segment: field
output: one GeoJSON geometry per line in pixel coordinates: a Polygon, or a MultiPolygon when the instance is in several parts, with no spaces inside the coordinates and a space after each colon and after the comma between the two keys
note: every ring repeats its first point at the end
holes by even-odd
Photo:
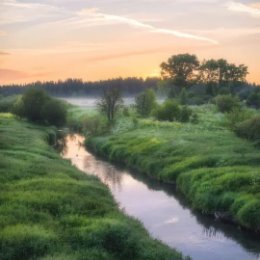
{"type": "Polygon", "coordinates": [[[55,134],[55,129],[39,126],[16,120],[11,114],[0,114],[0,245],[0,260],[27,260],[31,259],[52,260],[80,260],[107,259],[120,260],[124,259],[145,260],[182,259],[181,255],[173,250],[163,245],[159,241],[151,239],[140,223],[120,212],[107,187],[94,177],[87,176],[71,166],[70,162],[62,159],[48,143],[55,134]]]}
{"type": "Polygon", "coordinates": [[[160,122],[149,119],[140,119],[136,122],[129,118],[121,118],[115,127],[112,134],[101,137],[90,138],[87,142],[87,146],[98,154],[114,162],[126,165],[131,168],[164,182],[176,183],[179,190],[191,204],[193,208],[207,214],[213,214],[225,219],[236,223],[245,228],[258,232],[260,231],[260,150],[248,141],[238,137],[226,127],[226,119],[223,113],[218,113],[214,105],[206,105],[193,108],[200,118],[197,124],[173,122],[160,122]]]}

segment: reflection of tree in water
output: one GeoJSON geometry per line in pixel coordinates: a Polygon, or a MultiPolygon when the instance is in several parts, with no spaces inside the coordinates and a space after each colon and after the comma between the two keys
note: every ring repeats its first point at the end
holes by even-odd
{"type": "Polygon", "coordinates": [[[66,154],[68,150],[67,143],[67,137],[66,135],[62,133],[58,133],[55,148],[58,152],[59,153],[62,155],[66,154]]]}
{"type": "Polygon", "coordinates": [[[105,162],[99,161],[101,160],[96,160],[95,157],[90,154],[89,156],[85,156],[84,159],[84,169],[88,172],[93,174],[97,176],[101,179],[102,182],[111,187],[111,189],[117,190],[120,191],[122,190],[122,178],[123,174],[120,172],[113,166],[105,162]]]}

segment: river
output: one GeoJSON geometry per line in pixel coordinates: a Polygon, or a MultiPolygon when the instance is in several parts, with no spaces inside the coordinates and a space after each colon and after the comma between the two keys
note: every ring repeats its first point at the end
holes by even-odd
{"type": "Polygon", "coordinates": [[[225,224],[203,215],[192,211],[175,191],[173,186],[169,185],[165,185],[153,180],[144,177],[124,169],[114,166],[107,162],[97,158],[86,150],[83,145],[84,137],[77,135],[66,136],[65,147],[62,153],[63,158],[71,160],[72,164],[85,173],[97,176],[102,182],[108,186],[112,193],[120,208],[130,215],[140,220],[153,237],[159,239],[171,247],[175,248],[180,251],[185,255],[191,256],[193,260],[260,260],[260,241],[256,237],[229,224],[225,224]]]}

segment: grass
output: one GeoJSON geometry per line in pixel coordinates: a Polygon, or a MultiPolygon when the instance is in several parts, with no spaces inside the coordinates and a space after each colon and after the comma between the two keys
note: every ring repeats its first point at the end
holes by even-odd
{"type": "Polygon", "coordinates": [[[139,120],[138,127],[134,128],[130,123],[128,129],[120,129],[121,121],[126,119],[120,119],[112,134],[102,137],[91,138],[87,142],[87,146],[98,154],[107,158],[112,161],[126,165],[161,181],[177,184],[177,188],[181,191],[195,209],[208,214],[221,213],[241,226],[260,233],[260,151],[251,143],[238,137],[227,128],[224,114],[218,113],[214,105],[206,105],[194,108],[199,116],[199,124],[160,122],[151,119],[139,120]]]}
{"type": "Polygon", "coordinates": [[[53,129],[34,125],[22,121],[18,121],[10,114],[0,114],[0,245],[0,260],[27,260],[31,259],[52,260],[120,260],[124,259],[145,260],[157,260],[182,259],[180,254],[164,245],[159,241],[151,239],[140,223],[120,212],[107,187],[102,184],[97,178],[85,175],[77,170],[67,161],[62,159],[48,144],[49,136],[53,129]]]}

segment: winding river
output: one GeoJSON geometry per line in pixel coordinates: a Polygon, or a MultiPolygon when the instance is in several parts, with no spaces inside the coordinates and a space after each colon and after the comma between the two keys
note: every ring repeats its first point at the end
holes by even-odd
{"type": "Polygon", "coordinates": [[[129,171],[114,166],[109,163],[97,158],[86,150],[82,144],[84,140],[83,136],[76,135],[66,136],[65,143],[65,147],[62,153],[63,158],[71,160],[72,164],[85,173],[97,176],[104,183],[109,187],[120,208],[130,215],[140,220],[153,237],[159,239],[171,247],[173,247],[180,251],[185,255],[191,256],[193,260],[260,260],[260,242],[258,238],[231,225],[219,222],[211,218],[192,211],[174,190],[173,186],[162,184],[129,171]]]}

